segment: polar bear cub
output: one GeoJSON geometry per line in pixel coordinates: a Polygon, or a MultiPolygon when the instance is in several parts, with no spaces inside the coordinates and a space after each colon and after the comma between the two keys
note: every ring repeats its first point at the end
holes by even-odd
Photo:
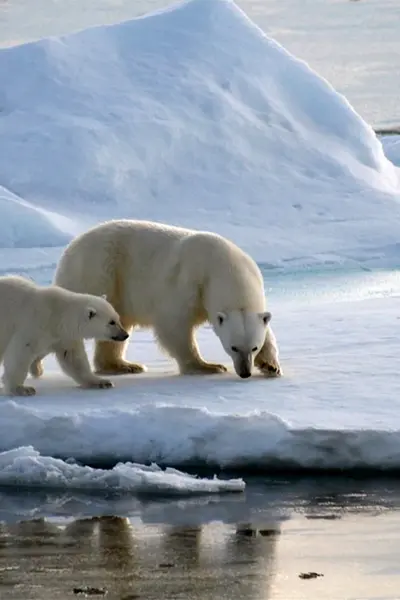
{"type": "MultiPolygon", "coordinates": [[[[73,240],[63,253],[56,271],[55,283],[72,291],[105,295],[121,316],[121,324],[128,332],[137,326],[152,328],[161,346],[176,361],[182,374],[201,373],[219,373],[227,370],[223,365],[203,361],[194,336],[194,329],[208,320],[232,361],[236,372],[243,379],[251,375],[254,364],[268,376],[281,375],[276,341],[269,324],[272,315],[267,310],[262,274],[253,259],[230,241],[214,233],[198,231],[151,222],[128,220],[116,220],[98,225],[73,240]]],[[[137,373],[144,371],[144,366],[123,360],[124,344],[100,341],[96,345],[94,362],[97,373],[110,374],[137,373]]],[[[82,341],[67,349],[74,355],[76,363],[85,360],[82,341]]]]}
{"type": "Polygon", "coordinates": [[[35,388],[23,385],[30,369],[33,375],[41,375],[41,358],[54,351],[62,369],[78,383],[85,387],[112,387],[112,382],[93,375],[85,354],[81,356],[69,355],[67,349],[68,345],[78,340],[94,338],[100,340],[112,340],[116,343],[127,340],[128,334],[121,325],[119,316],[112,306],[103,298],[85,294],[78,294],[56,286],[40,287],[30,280],[17,276],[0,277],[0,365],[3,361],[3,381],[5,394],[15,396],[35,395],[35,388]]]}

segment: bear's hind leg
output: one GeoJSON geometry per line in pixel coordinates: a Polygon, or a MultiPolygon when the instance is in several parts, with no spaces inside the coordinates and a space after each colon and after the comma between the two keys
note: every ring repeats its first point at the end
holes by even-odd
{"type": "Polygon", "coordinates": [[[42,362],[45,357],[46,356],[40,356],[36,358],[35,358],[33,362],[31,364],[29,368],[29,373],[30,373],[32,377],[37,378],[41,377],[43,375],[44,371],[43,362],[42,362]]]}
{"type": "Polygon", "coordinates": [[[85,349],[83,341],[79,340],[68,344],[61,345],[55,349],[56,357],[62,370],[84,388],[109,388],[113,387],[113,383],[109,380],[98,377],[91,371],[90,364],[85,349]]]}
{"type": "MultiPolygon", "coordinates": [[[[94,362],[96,373],[100,374],[109,375],[136,374],[141,373],[146,371],[145,366],[137,363],[130,362],[124,359],[124,353],[126,348],[127,342],[98,341],[95,347],[94,362]]],[[[131,320],[126,317],[121,317],[121,325],[129,334],[134,326],[131,320]]]]}
{"type": "Polygon", "coordinates": [[[226,372],[227,368],[223,365],[215,363],[210,363],[203,360],[200,354],[198,346],[194,336],[194,331],[192,326],[186,325],[181,322],[174,323],[170,317],[161,319],[154,327],[156,336],[160,344],[168,353],[173,358],[177,361],[179,368],[180,374],[209,374],[226,372]]]}

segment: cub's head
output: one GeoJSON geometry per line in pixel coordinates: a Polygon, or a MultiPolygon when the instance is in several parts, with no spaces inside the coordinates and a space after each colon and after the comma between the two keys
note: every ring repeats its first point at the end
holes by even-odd
{"type": "Polygon", "coordinates": [[[226,313],[218,313],[212,327],[219,338],[227,354],[232,358],[235,371],[242,378],[247,378],[251,376],[254,362],[254,358],[260,351],[264,343],[266,335],[266,330],[271,319],[271,313],[267,312],[259,313],[240,310],[226,313]]]}
{"type": "Polygon", "coordinates": [[[105,298],[101,297],[87,295],[83,304],[80,322],[80,329],[81,337],[87,339],[94,339],[102,341],[118,341],[123,342],[130,336],[124,329],[121,324],[119,315],[105,298]]]}

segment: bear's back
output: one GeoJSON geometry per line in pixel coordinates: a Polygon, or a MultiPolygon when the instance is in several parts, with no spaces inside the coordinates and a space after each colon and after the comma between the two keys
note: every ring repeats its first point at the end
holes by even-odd
{"type": "Polygon", "coordinates": [[[18,302],[32,297],[36,294],[38,287],[34,282],[23,277],[15,275],[0,277],[0,299],[3,306],[5,302],[18,302]]]}
{"type": "Polygon", "coordinates": [[[38,288],[34,282],[19,276],[6,276],[0,278],[0,317],[2,320],[2,327],[12,328],[17,324],[24,327],[30,323],[36,304],[37,292],[38,288]]]}

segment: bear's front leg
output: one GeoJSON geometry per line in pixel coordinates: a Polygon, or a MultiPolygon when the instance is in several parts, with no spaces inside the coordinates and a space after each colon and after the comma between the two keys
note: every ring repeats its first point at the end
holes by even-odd
{"type": "Polygon", "coordinates": [[[35,358],[35,349],[30,341],[16,335],[10,342],[6,350],[4,357],[4,371],[2,379],[3,381],[5,394],[11,396],[30,396],[35,395],[36,391],[34,387],[24,385],[30,365],[35,358]]]}
{"type": "Polygon", "coordinates": [[[87,388],[109,388],[113,387],[113,383],[109,380],[97,376],[92,372],[88,358],[85,349],[83,341],[79,341],[71,342],[57,346],[54,350],[61,369],[82,387],[87,388]]]}
{"type": "Polygon", "coordinates": [[[125,344],[123,342],[97,341],[95,347],[94,362],[96,373],[104,375],[114,375],[137,374],[145,372],[146,370],[145,366],[143,365],[125,360],[122,356],[125,344]]]}
{"type": "Polygon", "coordinates": [[[203,360],[200,354],[197,343],[194,336],[194,331],[193,327],[180,321],[175,323],[170,318],[166,318],[159,321],[154,328],[156,336],[160,344],[168,353],[173,358],[177,361],[180,373],[185,375],[192,374],[207,374],[223,373],[228,370],[224,365],[216,363],[209,363],[203,360]]]}
{"type": "MultiPolygon", "coordinates": [[[[95,345],[94,362],[95,370],[97,374],[106,375],[113,375],[136,374],[142,373],[146,371],[145,365],[128,361],[123,357],[127,346],[127,342],[97,341],[95,345]]],[[[134,328],[135,324],[133,319],[122,315],[120,318],[122,327],[129,332],[134,328]]]]}
{"type": "Polygon", "coordinates": [[[257,355],[254,360],[255,367],[264,375],[270,378],[279,377],[283,375],[283,372],[279,360],[279,352],[275,336],[271,328],[269,326],[267,329],[265,341],[260,351],[257,355]]]}

